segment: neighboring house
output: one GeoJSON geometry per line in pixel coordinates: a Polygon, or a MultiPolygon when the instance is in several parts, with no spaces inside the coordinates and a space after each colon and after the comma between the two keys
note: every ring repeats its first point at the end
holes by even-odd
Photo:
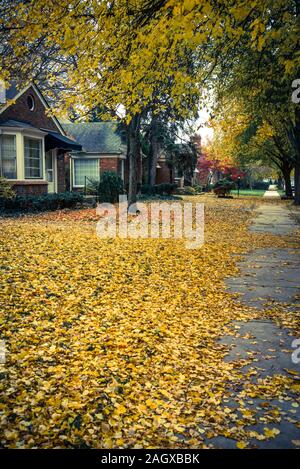
{"type": "Polygon", "coordinates": [[[118,131],[118,127],[117,123],[109,122],[91,122],[87,123],[61,123],[67,135],[75,140],[82,146],[82,151],[72,151],[71,155],[71,188],[74,190],[80,190],[84,189],[90,180],[98,180],[104,171],[115,171],[125,182],[125,174],[127,168],[125,167],[126,153],[126,142],[123,142],[121,135],[118,131]]]}
{"type": "Polygon", "coordinates": [[[19,194],[40,194],[70,190],[70,163],[69,152],[82,150],[81,145],[67,137],[65,132],[58,120],[49,114],[50,107],[35,84],[31,84],[19,91],[14,85],[5,91],[3,101],[0,105],[0,176],[5,177],[19,194]]]}
{"type": "Polygon", "coordinates": [[[50,107],[39,89],[34,83],[19,91],[13,84],[5,93],[4,102],[0,104],[0,176],[5,177],[19,194],[38,194],[76,190],[83,190],[87,181],[91,179],[99,179],[102,172],[107,171],[116,171],[124,181],[127,168],[125,168],[126,148],[117,129],[117,124],[106,122],[97,122],[74,124],[62,124],[53,116],[49,115],[50,107]]]}
{"type": "Polygon", "coordinates": [[[162,151],[161,151],[158,158],[156,170],[156,184],[169,183],[173,183],[174,179],[175,171],[171,169],[170,168],[167,162],[166,154],[162,151]]]}
{"type": "Polygon", "coordinates": [[[198,184],[203,187],[205,187],[209,184],[210,184],[214,171],[214,165],[212,161],[208,159],[207,155],[205,153],[201,152],[198,155],[196,168],[195,181],[198,184]]]}
{"type": "MultiPolygon", "coordinates": [[[[30,84],[20,91],[13,85],[0,95],[0,175],[8,180],[16,192],[20,194],[39,194],[77,190],[82,191],[91,179],[99,179],[101,174],[105,171],[114,171],[123,179],[126,188],[128,177],[128,164],[126,146],[117,123],[107,122],[71,123],[62,123],[49,112],[52,110],[36,84],[30,84]]],[[[165,156],[161,153],[157,166],[156,183],[173,182],[173,172],[169,169],[165,156]]]]}

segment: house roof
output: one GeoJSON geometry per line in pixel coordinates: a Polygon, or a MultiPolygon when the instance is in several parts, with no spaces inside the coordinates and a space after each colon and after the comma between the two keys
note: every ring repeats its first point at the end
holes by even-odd
{"type": "Polygon", "coordinates": [[[73,140],[65,136],[60,134],[57,132],[48,131],[47,135],[45,140],[46,150],[52,148],[61,148],[65,150],[72,151],[80,151],[82,150],[82,146],[73,140]]]}
{"type": "Polygon", "coordinates": [[[24,122],[22,121],[10,119],[0,123],[0,126],[3,127],[23,128],[28,128],[37,129],[34,126],[26,122],[24,122]]]}
{"type": "Polygon", "coordinates": [[[125,148],[121,138],[121,136],[117,130],[117,124],[113,122],[91,122],[87,123],[61,123],[67,135],[71,136],[81,145],[84,152],[107,154],[119,154],[125,152],[125,148]]]}
{"type": "MultiPolygon", "coordinates": [[[[45,141],[46,151],[53,148],[59,148],[63,149],[67,151],[82,151],[82,146],[73,140],[57,132],[46,130],[48,131],[43,131],[44,135],[46,133],[45,141]]],[[[26,128],[40,131],[41,130],[28,123],[20,121],[14,120],[7,120],[1,123],[0,122],[0,127],[9,127],[14,128],[27,129],[26,128]]]]}
{"type": "MultiPolygon", "coordinates": [[[[7,108],[11,106],[11,103],[8,102],[12,100],[16,100],[26,92],[30,88],[32,88],[42,103],[45,109],[50,109],[50,107],[37,85],[33,82],[28,84],[25,88],[19,89],[16,82],[12,81],[9,87],[5,91],[5,102],[0,104],[0,114],[4,112],[7,108]]],[[[64,130],[60,123],[56,117],[51,115],[50,117],[53,121],[58,130],[64,135],[64,130]]]]}

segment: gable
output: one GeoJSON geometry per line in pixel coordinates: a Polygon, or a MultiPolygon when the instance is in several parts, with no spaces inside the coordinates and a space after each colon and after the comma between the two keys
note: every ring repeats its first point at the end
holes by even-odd
{"type": "Polygon", "coordinates": [[[55,119],[45,113],[48,106],[34,85],[31,85],[18,95],[17,96],[14,104],[12,104],[0,111],[0,124],[8,120],[22,121],[35,127],[41,129],[56,131],[63,134],[63,130],[55,119]],[[32,103],[32,97],[34,102],[34,109],[30,111],[29,101],[30,99],[32,103]]]}

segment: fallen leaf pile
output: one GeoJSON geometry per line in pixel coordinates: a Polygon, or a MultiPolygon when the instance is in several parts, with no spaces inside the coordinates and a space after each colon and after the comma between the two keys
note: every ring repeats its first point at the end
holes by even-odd
{"type": "MultiPolygon", "coordinates": [[[[223,362],[227,348],[217,342],[232,320],[247,320],[258,317],[258,312],[239,303],[236,296],[225,292],[224,278],[239,272],[235,264],[242,254],[255,247],[288,245],[295,246],[299,241],[299,235],[289,239],[247,232],[254,201],[222,200],[207,197],[200,199],[206,203],[206,242],[202,248],[191,250],[185,248],[184,240],[148,239],[140,240],[98,239],[95,229],[97,217],[92,209],[70,211],[17,218],[4,218],[0,223],[0,282],[1,340],[5,340],[7,352],[6,362],[0,370],[1,401],[0,406],[0,443],[2,447],[21,448],[207,447],[207,439],[217,435],[228,435],[237,440],[237,448],[247,447],[249,435],[244,427],[256,417],[247,411],[238,418],[223,403],[230,395],[232,386],[241,386],[245,396],[258,395],[285,398],[294,377],[278,376],[253,388],[236,363],[223,362]]],[[[297,315],[273,306],[268,314],[297,331],[297,315]]],[[[269,414],[263,438],[272,438],[277,434],[270,422],[276,422],[281,416],[269,414]]],[[[243,410],[243,396],[240,405],[243,410]]]]}

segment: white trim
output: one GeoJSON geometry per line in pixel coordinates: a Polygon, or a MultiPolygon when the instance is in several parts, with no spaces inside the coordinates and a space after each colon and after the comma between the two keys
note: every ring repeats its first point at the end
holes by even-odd
{"type": "Polygon", "coordinates": [[[55,193],[59,192],[58,191],[58,164],[57,166],[58,158],[57,149],[52,149],[54,161],[54,185],[55,193]]]}
{"type": "Polygon", "coordinates": [[[51,155],[52,161],[52,171],[53,179],[52,183],[48,182],[48,193],[50,193],[49,190],[49,185],[53,183],[53,193],[57,193],[57,153],[56,149],[51,149],[46,152],[45,150],[45,178],[47,179],[46,157],[47,152],[48,153],[51,155]]]}
{"type": "Polygon", "coordinates": [[[24,177],[26,181],[29,180],[42,180],[40,179],[46,180],[45,161],[45,153],[44,142],[44,138],[36,137],[31,136],[33,135],[23,135],[23,148],[24,168],[24,177]],[[41,152],[40,157],[40,168],[41,176],[39,177],[26,177],[26,165],[25,144],[25,138],[29,138],[34,140],[38,140],[40,143],[40,148],[41,152]]]}
{"type": "MultiPolygon", "coordinates": [[[[35,92],[46,109],[51,109],[49,105],[43,97],[41,93],[35,84],[32,82],[19,92],[14,98],[10,100],[12,103],[4,105],[0,110],[0,114],[1,114],[7,109],[11,106],[15,104],[15,101],[27,91],[31,86],[35,92]]],[[[55,116],[50,115],[51,120],[52,119],[56,126],[58,128],[62,135],[66,136],[66,134],[63,128],[60,124],[58,120],[55,116]]]]}
{"type": "Polygon", "coordinates": [[[35,99],[33,95],[31,94],[29,94],[27,98],[27,103],[30,111],[34,111],[35,107],[35,99]],[[32,101],[31,102],[31,106],[29,106],[28,100],[32,101]]]}
{"type": "MultiPolygon", "coordinates": [[[[76,185],[75,182],[75,163],[74,159],[71,158],[70,170],[72,167],[72,178],[69,180],[72,180],[72,188],[83,188],[86,186],[82,185],[76,185]]],[[[101,176],[101,172],[100,163],[99,165],[99,180],[101,176]]],[[[98,158],[88,158],[91,159],[100,159],[98,158]]],[[[78,157],[77,159],[79,159],[78,157]]]]}
{"type": "Polygon", "coordinates": [[[3,129],[5,132],[5,133],[10,132],[10,131],[14,133],[17,132],[24,134],[22,133],[30,133],[41,136],[46,136],[47,134],[47,132],[45,132],[37,128],[23,127],[18,127],[4,126],[0,126],[0,134],[3,133],[3,129]]]}
{"type": "MultiPolygon", "coordinates": [[[[12,180],[13,181],[17,181],[19,164],[18,161],[17,142],[17,135],[14,133],[3,133],[1,129],[0,130],[0,137],[2,137],[6,135],[13,136],[14,138],[15,159],[15,170],[16,178],[12,179],[4,178],[7,179],[8,181],[12,180]]],[[[3,162],[2,153],[2,138],[0,138],[0,177],[6,177],[4,176],[3,175],[3,171],[2,160],[3,162]]]]}
{"type": "Polygon", "coordinates": [[[70,159],[69,169],[70,185],[70,190],[71,192],[74,186],[73,181],[73,161],[71,157],[70,159]]]}
{"type": "Polygon", "coordinates": [[[82,185],[75,185],[75,166],[74,161],[71,161],[71,165],[69,166],[72,166],[72,189],[75,188],[83,188],[86,186],[82,185]]]}
{"type": "Polygon", "coordinates": [[[43,179],[10,179],[4,178],[10,183],[14,183],[17,185],[45,185],[49,182],[43,179]]]}

